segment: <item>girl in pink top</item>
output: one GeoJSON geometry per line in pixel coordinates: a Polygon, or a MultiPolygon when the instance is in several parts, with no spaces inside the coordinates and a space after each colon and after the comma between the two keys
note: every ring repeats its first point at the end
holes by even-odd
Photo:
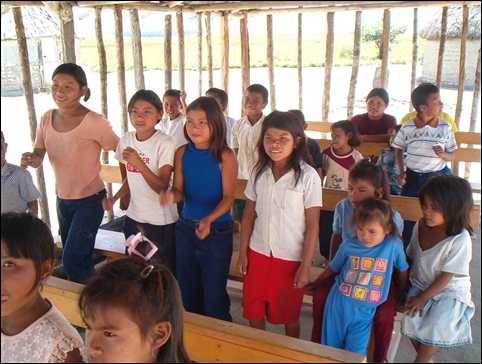
{"type": "Polygon", "coordinates": [[[63,248],[63,262],[66,274],[71,281],[84,283],[94,271],[92,256],[96,235],[103,216],[102,200],[106,194],[103,183],[99,175],[101,150],[115,150],[119,139],[112,129],[109,123],[103,116],[91,111],[79,102],[82,96],[86,102],[90,96],[85,73],[79,65],[67,63],[58,66],[52,77],[52,97],[59,108],[45,112],[37,129],[34,151],[22,154],[22,167],[39,167],[47,153],[56,177],[57,211],[63,248]]]}

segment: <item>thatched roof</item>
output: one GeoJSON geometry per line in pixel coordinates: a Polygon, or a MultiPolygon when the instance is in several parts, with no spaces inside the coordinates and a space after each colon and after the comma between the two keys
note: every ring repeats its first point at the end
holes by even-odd
{"type": "MultiPolygon", "coordinates": [[[[57,18],[50,13],[45,7],[22,7],[22,17],[27,38],[43,37],[50,36],[59,36],[60,34],[59,26],[57,18]]],[[[2,3],[1,36],[1,40],[10,39],[16,39],[15,25],[14,22],[12,12],[7,10],[2,3]]]]}
{"type": "MultiPolygon", "coordinates": [[[[461,38],[462,26],[462,7],[449,7],[447,14],[447,39],[461,38]]],[[[481,37],[481,23],[480,12],[481,8],[479,4],[478,6],[469,6],[468,27],[468,32],[467,39],[472,40],[479,40],[481,37]]],[[[432,21],[420,31],[420,36],[425,39],[430,40],[438,40],[440,37],[440,33],[442,13],[442,9],[440,9],[432,21]]]]}

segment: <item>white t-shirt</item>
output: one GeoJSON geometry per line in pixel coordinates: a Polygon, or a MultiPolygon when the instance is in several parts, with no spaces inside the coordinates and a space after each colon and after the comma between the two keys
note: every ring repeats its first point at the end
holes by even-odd
{"type": "Polygon", "coordinates": [[[127,179],[129,186],[131,197],[129,206],[126,213],[128,217],[140,223],[148,223],[154,225],[165,225],[175,223],[178,219],[178,215],[176,205],[174,204],[164,206],[160,205],[159,196],[148,184],[137,168],[125,162],[122,158],[122,152],[126,147],[130,147],[136,150],[140,157],[152,172],[157,175],[160,168],[166,165],[174,166],[174,158],[175,146],[172,137],[166,135],[160,131],[156,131],[156,133],[146,141],[138,141],[136,137],[136,131],[125,134],[120,140],[116,151],[115,158],[120,162],[126,164],[127,179]]]}
{"type": "Polygon", "coordinates": [[[392,147],[399,149],[406,150],[406,157],[405,161],[407,169],[420,173],[436,172],[445,168],[447,163],[435,154],[432,147],[436,145],[441,146],[444,152],[450,153],[456,150],[457,146],[450,124],[446,121],[440,120],[436,128],[426,125],[421,128],[417,128],[413,120],[408,120],[400,128],[391,144],[392,147]]]}
{"type": "Polygon", "coordinates": [[[229,147],[232,148],[232,129],[234,124],[236,120],[234,118],[227,116],[225,117],[226,127],[226,140],[229,147]]]}
{"type": "Polygon", "coordinates": [[[263,114],[258,121],[253,125],[251,124],[246,116],[235,122],[232,128],[232,149],[238,149],[237,159],[238,165],[238,179],[248,179],[257,161],[258,157],[257,147],[258,141],[261,135],[262,125],[265,117],[263,114]]]}
{"type": "Polygon", "coordinates": [[[176,149],[180,146],[188,143],[184,135],[184,131],[185,117],[182,113],[176,118],[171,120],[168,115],[165,115],[159,123],[158,125],[160,130],[165,134],[172,137],[175,143],[175,147],[176,149]]]}
{"type": "Polygon", "coordinates": [[[322,206],[322,199],[321,180],[316,170],[302,161],[301,166],[301,172],[298,182],[295,187],[295,174],[292,169],[275,182],[271,168],[266,168],[254,184],[255,173],[249,179],[244,193],[248,199],[256,203],[256,217],[253,230],[249,244],[250,248],[259,253],[270,257],[270,252],[274,257],[291,261],[301,261],[303,256],[304,236],[306,228],[305,209],[322,206]]]}
{"type": "Polygon", "coordinates": [[[472,241],[467,230],[464,229],[460,234],[448,237],[439,242],[432,248],[422,251],[420,247],[418,230],[419,222],[417,222],[413,230],[411,241],[407,248],[407,256],[412,259],[412,264],[410,274],[410,283],[420,289],[425,290],[435,281],[442,272],[453,273],[455,274],[448,284],[440,293],[432,298],[436,299],[443,296],[450,296],[458,299],[468,305],[473,307],[473,303],[471,299],[471,287],[469,271],[469,266],[472,256],[472,241]]]}

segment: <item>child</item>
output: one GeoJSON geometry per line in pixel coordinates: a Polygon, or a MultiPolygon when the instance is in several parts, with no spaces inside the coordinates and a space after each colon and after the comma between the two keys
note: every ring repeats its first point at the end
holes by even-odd
{"type": "Polygon", "coordinates": [[[410,338],[417,353],[416,362],[429,362],[438,349],[458,346],[472,343],[470,321],[474,313],[474,305],[471,299],[471,286],[469,272],[469,266],[472,256],[472,248],[470,220],[470,211],[473,204],[471,186],[466,180],[458,177],[441,175],[430,179],[419,192],[420,203],[422,207],[423,217],[415,226],[410,244],[407,249],[407,254],[411,261],[410,280],[411,286],[406,304],[407,312],[402,322],[402,333],[410,338]]]}
{"type": "Polygon", "coordinates": [[[38,217],[38,199],[40,195],[32,180],[30,173],[24,169],[12,164],[6,162],[6,153],[8,144],[5,141],[3,132],[1,132],[1,213],[10,212],[29,212],[38,217]]]}
{"type": "Polygon", "coordinates": [[[86,333],[86,348],[90,362],[114,363],[118,362],[143,363],[183,363],[190,362],[183,343],[183,310],[178,285],[170,271],[163,266],[146,262],[140,258],[130,257],[111,262],[102,267],[98,274],[90,280],[82,291],[79,302],[80,311],[87,328],[86,333]]]}
{"type": "Polygon", "coordinates": [[[232,128],[234,124],[235,120],[227,115],[228,97],[227,93],[223,90],[218,88],[211,88],[206,91],[206,96],[212,97],[216,100],[222,111],[225,116],[226,125],[227,133],[226,137],[228,146],[232,148],[232,128]]]}
{"type": "MultiPolygon", "coordinates": [[[[400,195],[402,190],[400,185],[398,184],[398,180],[399,172],[397,164],[395,160],[395,151],[393,147],[390,146],[381,150],[377,162],[386,172],[390,182],[390,193],[393,195],[400,195]]],[[[395,129],[391,129],[390,143],[392,142],[396,134],[400,130],[401,125],[397,125],[395,129]]]]}
{"type": "Polygon", "coordinates": [[[106,119],[101,115],[90,110],[80,103],[81,96],[86,102],[90,96],[85,73],[79,65],[66,63],[56,67],[52,77],[52,96],[58,108],[45,112],[37,129],[33,153],[23,153],[21,165],[25,167],[30,166],[36,168],[40,166],[47,152],[56,180],[57,212],[63,249],[63,265],[68,279],[80,283],[85,282],[95,270],[92,258],[96,235],[104,214],[102,201],[106,194],[103,182],[99,174],[101,169],[100,160],[101,149],[107,150],[115,150],[119,139],[106,119]]]}
{"type": "Polygon", "coordinates": [[[299,338],[300,329],[299,318],[303,295],[303,287],[308,283],[311,264],[318,232],[318,222],[321,203],[321,181],[317,171],[305,162],[308,157],[304,130],[293,113],[274,111],[265,118],[258,147],[259,160],[248,182],[245,192],[247,199],[241,227],[241,245],[239,254],[238,267],[244,276],[243,293],[243,317],[250,321],[251,326],[260,329],[265,329],[265,319],[274,324],[284,324],[286,335],[299,338]]]}
{"type": "MultiPolygon", "coordinates": [[[[348,197],[342,200],[336,205],[335,209],[333,226],[324,233],[331,236],[330,246],[319,248],[327,258],[333,258],[336,253],[341,242],[347,240],[355,238],[356,234],[352,222],[354,209],[363,201],[370,198],[376,198],[389,202],[389,189],[387,177],[381,166],[373,164],[367,159],[363,159],[356,164],[350,172],[349,177],[348,197]]],[[[375,362],[384,362],[392,334],[394,317],[396,312],[396,305],[395,296],[398,291],[394,289],[392,285],[388,298],[383,304],[378,307],[374,319],[375,354],[374,358],[375,362]]],[[[317,342],[321,340],[320,332],[322,320],[322,315],[326,298],[334,280],[328,280],[316,288],[313,294],[313,322],[312,341],[317,342]]],[[[392,210],[392,221],[397,230],[396,234],[401,234],[404,223],[398,211],[392,210]]]]}
{"type": "Polygon", "coordinates": [[[176,274],[181,290],[184,306],[188,311],[224,320],[231,321],[229,296],[226,291],[226,286],[232,253],[233,235],[233,226],[230,211],[235,190],[237,165],[234,153],[226,144],[226,130],[224,116],[216,101],[209,97],[199,97],[188,106],[185,133],[189,143],[177,149],[174,164],[175,169],[172,190],[167,192],[161,192],[160,197],[161,204],[172,204],[184,199],[183,209],[175,230],[176,242],[176,274]]]}
{"type": "Polygon", "coordinates": [[[171,136],[174,140],[176,148],[187,143],[184,133],[185,116],[182,112],[182,107],[185,97],[185,93],[175,89],[170,89],[164,92],[163,99],[165,114],[158,128],[165,134],[171,136]]]}
{"type": "MultiPolygon", "coordinates": [[[[306,137],[306,141],[309,154],[313,163],[313,165],[321,176],[322,158],[320,147],[317,141],[311,138],[306,137]]],[[[305,120],[304,114],[299,110],[288,110],[295,114],[302,126],[305,131],[308,125],[305,120]]]]}
{"type": "Polygon", "coordinates": [[[25,362],[36,363],[50,363],[87,362],[84,356],[84,349],[81,337],[52,303],[42,297],[40,293],[43,285],[52,272],[55,258],[55,245],[49,229],[41,220],[31,214],[10,212],[1,214],[1,256],[2,276],[1,289],[2,293],[1,314],[1,350],[2,362],[21,363],[25,362]]]}
{"type": "Polygon", "coordinates": [[[412,120],[405,122],[402,126],[391,144],[395,149],[397,163],[400,173],[398,180],[399,184],[403,187],[402,196],[416,197],[418,192],[426,181],[432,176],[440,174],[451,174],[446,162],[453,160],[454,152],[457,148],[454,135],[448,123],[439,119],[442,106],[438,87],[429,83],[423,83],[414,89],[411,96],[412,103],[417,112],[416,117],[412,120]],[[403,152],[406,148],[406,172],[404,166],[403,152]]]}
{"type": "Polygon", "coordinates": [[[327,176],[324,182],[324,188],[341,189],[346,190],[348,186],[348,179],[349,171],[355,163],[364,158],[355,148],[360,144],[356,128],[349,121],[343,120],[332,124],[331,129],[332,141],[331,146],[322,152],[322,166],[323,176],[327,176]]]}
{"type": "Polygon", "coordinates": [[[168,188],[173,170],[175,146],[173,139],[155,128],[156,124],[161,120],[163,112],[162,102],[156,93],[150,90],[139,90],[132,97],[128,105],[128,110],[131,122],[135,130],[126,134],[120,139],[116,152],[116,158],[120,163],[122,174],[128,176],[121,188],[112,199],[104,199],[103,204],[106,210],[111,209],[116,200],[130,192],[130,202],[127,210],[124,228],[124,233],[126,238],[137,233],[141,229],[144,234],[160,248],[155,256],[175,274],[175,242],[174,237],[175,223],[179,217],[175,205],[161,206],[158,201],[158,196],[160,192],[168,188]]]}
{"type": "Polygon", "coordinates": [[[362,142],[388,142],[390,138],[391,132],[396,126],[396,119],[391,115],[384,113],[389,103],[389,96],[386,90],[382,88],[373,88],[366,97],[367,113],[356,115],[350,120],[357,128],[362,142]]]}
{"type": "Polygon", "coordinates": [[[318,279],[320,282],[336,275],[335,284],[331,289],[325,305],[321,333],[321,344],[338,348],[365,355],[376,309],[387,299],[393,270],[395,267],[399,272],[399,280],[402,290],[406,286],[408,265],[406,261],[402,243],[398,237],[392,218],[392,211],[388,202],[378,199],[371,198],[360,203],[355,210],[353,222],[357,229],[357,238],[345,240],[340,247],[334,258],[318,279]]]}
{"type": "MultiPolygon", "coordinates": [[[[440,114],[439,119],[448,122],[453,132],[454,133],[455,133],[459,130],[455,121],[449,114],[442,111],[440,114]]],[[[412,120],[416,117],[417,111],[413,111],[409,113],[408,113],[400,120],[400,124],[402,124],[406,122],[407,121],[412,120]]]]}

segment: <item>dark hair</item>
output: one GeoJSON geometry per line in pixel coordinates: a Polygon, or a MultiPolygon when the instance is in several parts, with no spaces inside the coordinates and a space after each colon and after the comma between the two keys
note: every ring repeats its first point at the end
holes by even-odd
{"type": "Polygon", "coordinates": [[[331,129],[332,131],[337,128],[342,129],[345,133],[346,134],[351,134],[351,136],[348,141],[348,144],[352,147],[356,147],[360,145],[360,141],[357,129],[357,127],[349,121],[347,120],[343,120],[335,122],[331,125],[331,129]]]}
{"type": "Polygon", "coordinates": [[[471,235],[473,230],[470,224],[470,212],[473,206],[473,200],[471,187],[468,181],[462,178],[455,176],[439,175],[431,178],[424,184],[418,194],[421,205],[424,206],[428,197],[433,204],[435,208],[443,214],[446,227],[446,234],[449,236],[460,234],[462,229],[466,229],[471,235]]]}
{"type": "MultiPolygon", "coordinates": [[[[209,150],[218,161],[222,162],[222,154],[225,149],[228,148],[226,140],[226,123],[225,118],[217,102],[212,97],[201,96],[189,104],[186,111],[186,115],[189,111],[196,110],[201,110],[205,112],[208,123],[211,133],[211,137],[209,150]]],[[[191,144],[192,142],[186,130],[187,121],[184,128],[184,136],[191,144]]]]}
{"type": "Polygon", "coordinates": [[[83,320],[94,315],[97,308],[115,306],[125,309],[128,313],[130,319],[137,324],[143,337],[147,335],[152,327],[160,322],[169,322],[172,328],[171,336],[164,346],[160,348],[156,358],[156,362],[190,362],[189,358],[185,350],[183,340],[183,307],[179,287],[171,272],[164,266],[151,262],[147,262],[137,257],[127,257],[107,264],[101,268],[99,272],[90,279],[81,293],[79,301],[79,306],[83,320]]]}
{"type": "Polygon", "coordinates": [[[381,225],[392,235],[397,236],[398,232],[396,226],[393,221],[392,213],[392,209],[390,205],[387,201],[379,199],[373,198],[369,198],[359,203],[355,209],[352,221],[354,225],[362,224],[374,220],[378,220],[381,225]]]}
{"type": "MultiPolygon", "coordinates": [[[[66,74],[72,76],[76,81],[79,85],[81,87],[87,86],[87,79],[86,75],[83,69],[79,65],[72,63],[65,63],[58,66],[54,71],[52,75],[52,81],[57,74],[66,74]]],[[[90,89],[87,87],[87,91],[83,99],[85,102],[89,99],[91,94],[90,89]]]]}
{"type": "Polygon", "coordinates": [[[55,261],[55,244],[49,227],[40,219],[28,213],[22,213],[9,212],[1,214],[1,239],[4,243],[8,251],[9,256],[16,258],[25,258],[33,261],[36,272],[36,280],[34,288],[40,283],[41,277],[41,268],[42,264],[48,261],[55,261]]]}
{"type": "Polygon", "coordinates": [[[411,94],[411,101],[413,106],[418,113],[421,112],[420,107],[422,105],[426,105],[427,100],[430,95],[433,94],[439,93],[439,88],[435,85],[431,83],[422,83],[414,89],[411,94]]]}
{"type": "Polygon", "coordinates": [[[208,89],[205,94],[208,95],[208,93],[213,94],[220,102],[223,107],[225,110],[228,104],[228,95],[224,90],[217,88],[213,88],[215,87],[208,89]]]}
{"type": "Polygon", "coordinates": [[[161,118],[157,122],[161,120],[163,112],[163,106],[162,102],[159,97],[154,91],[150,90],[141,89],[136,92],[131,98],[128,104],[128,110],[129,114],[133,109],[134,105],[137,101],[142,100],[147,102],[151,104],[161,114],[161,118]]]}
{"type": "Polygon", "coordinates": [[[259,84],[253,84],[248,87],[247,86],[246,92],[255,93],[261,94],[265,105],[268,103],[268,91],[263,85],[259,84]]]}
{"type": "Polygon", "coordinates": [[[180,100],[180,94],[181,94],[180,90],[174,89],[170,89],[166,90],[163,96],[163,99],[168,96],[176,97],[176,98],[180,100]]]}
{"type": "Polygon", "coordinates": [[[369,93],[366,98],[366,101],[372,97],[379,97],[384,101],[385,105],[388,105],[389,103],[389,96],[387,91],[383,88],[373,88],[369,93]]]}
{"type": "Polygon", "coordinates": [[[296,109],[288,110],[288,112],[290,112],[294,114],[296,116],[298,120],[301,124],[303,128],[306,123],[304,115],[302,111],[296,109]]]}
{"type": "Polygon", "coordinates": [[[301,169],[300,162],[303,161],[311,165],[311,158],[309,157],[306,140],[303,128],[299,122],[295,114],[288,112],[274,111],[267,115],[263,122],[261,134],[258,141],[258,160],[255,166],[255,182],[266,168],[268,168],[271,164],[271,160],[264,148],[264,136],[269,128],[274,128],[286,131],[292,135],[294,142],[294,149],[288,162],[288,169],[293,169],[295,173],[295,187],[301,175],[301,169]]]}
{"type": "Polygon", "coordinates": [[[381,165],[373,164],[368,158],[364,158],[356,163],[352,168],[349,173],[349,180],[355,181],[358,180],[364,180],[369,182],[373,185],[376,190],[382,188],[382,195],[377,197],[384,200],[389,202],[389,197],[390,191],[388,178],[384,170],[381,165]]]}

